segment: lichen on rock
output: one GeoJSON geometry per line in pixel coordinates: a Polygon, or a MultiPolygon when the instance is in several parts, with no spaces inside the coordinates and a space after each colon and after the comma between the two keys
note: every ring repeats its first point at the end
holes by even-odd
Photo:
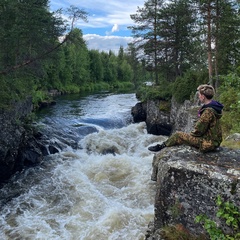
{"type": "MultiPolygon", "coordinates": [[[[205,214],[211,219],[217,222],[221,227],[221,224],[226,232],[231,232],[231,229],[225,227],[223,222],[216,218],[216,199],[219,194],[225,201],[229,201],[240,207],[240,170],[239,166],[240,160],[240,150],[232,150],[225,148],[221,148],[215,151],[203,154],[194,148],[185,146],[174,147],[166,148],[154,155],[153,166],[152,179],[156,180],[157,188],[155,199],[155,212],[154,223],[149,236],[153,237],[154,234],[158,234],[153,239],[159,239],[159,229],[167,225],[176,225],[180,224],[190,232],[197,235],[201,234],[205,231],[200,224],[195,223],[195,217],[201,214],[205,214]]],[[[145,239],[151,239],[150,237],[145,239]]]]}

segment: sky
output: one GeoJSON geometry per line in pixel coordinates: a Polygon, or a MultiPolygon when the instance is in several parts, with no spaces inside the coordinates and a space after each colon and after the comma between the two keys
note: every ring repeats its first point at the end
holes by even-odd
{"type": "Polygon", "coordinates": [[[73,5],[85,11],[89,14],[87,23],[81,20],[75,23],[75,27],[80,28],[83,33],[83,37],[85,40],[89,49],[96,49],[100,51],[106,51],[113,50],[116,54],[121,46],[126,48],[128,43],[132,41],[131,30],[127,29],[128,26],[133,26],[134,22],[131,20],[130,15],[136,13],[138,7],[143,7],[145,0],[50,0],[50,10],[54,11],[61,8],[66,10],[68,8],[73,5]]]}

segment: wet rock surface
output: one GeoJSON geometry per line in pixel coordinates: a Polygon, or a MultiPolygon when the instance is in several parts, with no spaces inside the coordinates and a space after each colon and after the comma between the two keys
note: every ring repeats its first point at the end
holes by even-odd
{"type": "Polygon", "coordinates": [[[25,167],[32,166],[41,162],[44,156],[49,154],[58,152],[58,149],[52,144],[45,144],[49,141],[40,133],[35,131],[33,127],[26,123],[26,119],[33,110],[32,100],[33,99],[29,98],[21,102],[14,103],[9,109],[1,110],[0,113],[0,183],[3,183],[11,177],[15,172],[20,171],[25,167]]]}
{"type": "Polygon", "coordinates": [[[216,205],[216,199],[219,194],[224,200],[232,202],[236,206],[240,206],[240,150],[231,150],[227,148],[221,148],[213,152],[203,154],[199,152],[194,148],[186,146],[166,148],[154,155],[153,162],[152,180],[156,180],[157,189],[155,199],[155,214],[154,221],[150,225],[146,239],[161,239],[159,232],[162,227],[168,225],[181,225],[193,234],[197,236],[204,232],[203,226],[195,223],[195,217],[201,214],[206,214],[209,218],[213,220],[227,233],[232,233],[230,229],[216,217],[217,206],[216,205]]]}
{"type": "MultiPolygon", "coordinates": [[[[155,212],[153,221],[150,222],[146,235],[146,240],[161,240],[161,229],[165,226],[181,226],[184,230],[197,236],[206,233],[202,225],[195,223],[195,217],[201,214],[205,214],[212,220],[216,222],[225,233],[231,233],[232,230],[226,226],[226,224],[216,217],[217,208],[216,203],[216,199],[218,195],[222,197],[224,201],[230,201],[236,206],[240,206],[240,150],[233,150],[221,147],[215,151],[203,154],[196,149],[188,146],[166,148],[159,152],[154,154],[152,168],[151,180],[156,181],[155,212]]],[[[197,118],[197,114],[199,106],[197,102],[193,103],[186,101],[182,104],[179,104],[173,99],[171,103],[171,111],[167,113],[160,112],[159,101],[148,101],[139,112],[145,111],[146,117],[145,121],[147,125],[148,133],[158,135],[163,133],[157,130],[158,126],[171,125],[171,133],[178,131],[189,132],[191,131],[197,118]],[[155,131],[148,131],[155,128],[155,131]]],[[[235,133],[228,137],[230,140],[239,141],[239,134],[235,133]]]]}
{"type": "Polygon", "coordinates": [[[133,117],[133,121],[136,122],[140,122],[144,121],[146,122],[147,130],[148,133],[156,135],[164,135],[169,136],[172,131],[172,124],[170,120],[170,113],[165,111],[161,111],[160,108],[161,104],[160,101],[147,101],[149,102],[141,103],[137,103],[132,109],[131,113],[133,117]]]}
{"type": "Polygon", "coordinates": [[[173,98],[171,104],[171,111],[161,111],[162,102],[157,100],[153,101],[141,102],[137,103],[132,109],[131,113],[133,117],[134,122],[146,121],[147,131],[150,134],[159,135],[163,135],[168,136],[174,132],[178,131],[189,132],[191,131],[197,119],[197,115],[199,106],[197,103],[191,103],[190,101],[186,101],[182,104],[177,103],[173,98]]]}

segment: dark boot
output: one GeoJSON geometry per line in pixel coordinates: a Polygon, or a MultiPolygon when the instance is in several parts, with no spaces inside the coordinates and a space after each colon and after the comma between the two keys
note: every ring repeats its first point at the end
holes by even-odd
{"type": "Polygon", "coordinates": [[[165,143],[161,143],[163,144],[158,144],[154,146],[151,146],[147,149],[150,151],[157,152],[161,150],[166,147],[165,143]]]}

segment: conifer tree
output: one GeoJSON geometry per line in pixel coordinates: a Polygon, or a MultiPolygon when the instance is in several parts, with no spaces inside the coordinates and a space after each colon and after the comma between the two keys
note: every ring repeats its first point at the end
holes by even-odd
{"type": "Polygon", "coordinates": [[[135,25],[128,28],[132,29],[133,36],[137,39],[136,43],[136,47],[144,52],[145,56],[144,57],[147,62],[149,71],[153,71],[155,75],[155,81],[157,85],[159,82],[158,59],[159,58],[158,45],[159,37],[157,31],[159,23],[158,13],[160,8],[164,5],[162,0],[149,0],[144,3],[144,8],[138,8],[136,14],[131,15],[131,19],[134,21],[135,25]]]}

